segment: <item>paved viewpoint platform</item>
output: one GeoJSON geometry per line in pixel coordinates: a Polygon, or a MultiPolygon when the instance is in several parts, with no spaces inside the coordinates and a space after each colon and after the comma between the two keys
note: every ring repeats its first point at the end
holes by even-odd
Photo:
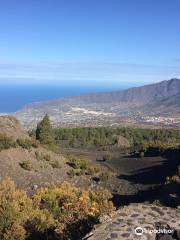
{"type": "Polygon", "coordinates": [[[137,239],[142,240],[167,240],[180,239],[180,209],[171,208],[167,207],[163,207],[150,204],[131,204],[131,205],[120,208],[117,212],[114,217],[103,223],[97,226],[92,235],[88,240],[133,240],[137,239]]]}

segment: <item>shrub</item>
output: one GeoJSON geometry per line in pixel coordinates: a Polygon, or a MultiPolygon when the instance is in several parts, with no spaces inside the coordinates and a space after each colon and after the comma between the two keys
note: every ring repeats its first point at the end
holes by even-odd
{"type": "Polygon", "coordinates": [[[93,166],[94,174],[98,174],[101,170],[101,168],[97,166],[95,166],[94,168],[93,166]]]}
{"type": "Polygon", "coordinates": [[[75,176],[76,176],[76,171],[74,169],[70,169],[67,173],[71,178],[75,176]]]}
{"type": "Polygon", "coordinates": [[[25,224],[30,217],[31,216],[32,208],[32,200],[28,198],[25,192],[16,189],[15,185],[14,184],[10,179],[5,179],[0,185],[0,239],[3,240],[13,240],[17,239],[20,240],[24,240],[26,237],[26,231],[24,227],[25,224]]]}
{"type": "Polygon", "coordinates": [[[102,149],[102,151],[108,151],[109,150],[109,146],[103,146],[102,149]]]}
{"type": "Polygon", "coordinates": [[[68,160],[69,160],[68,164],[75,170],[77,171],[69,172],[69,175],[76,176],[74,175],[80,176],[84,174],[93,176],[98,174],[101,173],[101,168],[96,166],[94,166],[91,164],[86,160],[82,159],[78,159],[75,157],[71,155],[67,155],[68,160]]]}
{"type": "Polygon", "coordinates": [[[106,172],[101,172],[98,176],[100,181],[105,182],[109,181],[112,177],[112,173],[109,171],[104,171],[106,172]]]}
{"type": "Polygon", "coordinates": [[[69,145],[70,147],[74,147],[75,141],[73,138],[69,140],[69,145]]]}
{"type": "Polygon", "coordinates": [[[139,154],[140,158],[143,158],[144,156],[144,152],[142,150],[139,154]]]}
{"type": "Polygon", "coordinates": [[[112,199],[112,195],[108,190],[101,187],[98,187],[92,191],[89,192],[89,196],[92,202],[95,202],[98,209],[98,216],[101,216],[105,214],[110,214],[114,209],[114,207],[112,201],[109,201],[112,199]]]}
{"type": "Polygon", "coordinates": [[[23,148],[28,149],[30,149],[32,147],[37,148],[38,146],[38,142],[33,138],[27,138],[23,139],[19,138],[21,139],[17,139],[17,144],[23,148]]]}
{"type": "Polygon", "coordinates": [[[92,177],[95,173],[95,168],[91,166],[87,169],[86,174],[88,175],[92,175],[92,177]]]}
{"type": "Polygon", "coordinates": [[[53,160],[55,161],[50,162],[50,165],[54,168],[61,168],[61,165],[59,161],[57,160],[53,160]]]}
{"type": "Polygon", "coordinates": [[[167,176],[166,178],[166,182],[168,183],[173,182],[179,184],[180,184],[180,164],[177,169],[177,171],[175,175],[171,176],[167,176]]]}
{"type": "Polygon", "coordinates": [[[88,169],[89,165],[87,161],[82,159],[77,159],[77,158],[73,156],[69,156],[68,159],[69,157],[69,165],[75,169],[79,169],[86,170],[88,169]]]}
{"type": "Polygon", "coordinates": [[[174,175],[170,177],[168,175],[166,178],[166,183],[173,183],[180,184],[180,177],[178,175],[174,175]]]}
{"type": "Polygon", "coordinates": [[[103,189],[97,189],[97,192],[91,191],[83,191],[77,188],[66,182],[55,188],[42,189],[37,192],[34,197],[34,204],[41,207],[41,209],[46,209],[53,217],[58,222],[55,230],[55,234],[58,239],[80,239],[83,234],[91,229],[93,225],[98,219],[102,212],[105,214],[108,213],[114,209],[111,200],[110,202],[111,195],[109,192],[103,189]],[[101,196],[98,195],[101,194],[101,196]]]}
{"type": "Polygon", "coordinates": [[[47,161],[47,162],[51,161],[51,155],[50,154],[46,154],[40,153],[37,151],[36,150],[35,155],[37,160],[40,161],[47,161]]]}
{"type": "Polygon", "coordinates": [[[101,168],[99,167],[89,166],[87,170],[86,169],[86,174],[89,175],[91,175],[92,176],[97,174],[101,172],[101,168]]]}
{"type": "Polygon", "coordinates": [[[45,209],[42,210],[38,207],[34,205],[32,199],[29,198],[24,191],[17,189],[13,181],[12,182],[9,178],[5,180],[0,184],[0,240],[23,240],[27,239],[27,236],[36,233],[46,233],[47,229],[52,229],[56,227],[56,222],[50,213],[45,209]]]}
{"type": "Polygon", "coordinates": [[[2,151],[4,149],[8,149],[12,147],[16,147],[16,142],[14,142],[12,138],[5,135],[6,134],[1,134],[0,132],[0,151],[2,151]]]}
{"type": "Polygon", "coordinates": [[[112,159],[112,154],[110,152],[106,153],[103,157],[103,161],[111,161],[112,159]]]}
{"type": "Polygon", "coordinates": [[[157,199],[153,201],[153,204],[157,206],[162,206],[162,205],[159,199],[157,199]]]}
{"type": "Polygon", "coordinates": [[[42,160],[49,162],[51,160],[51,156],[48,154],[44,154],[46,155],[42,155],[42,160]]]}
{"type": "Polygon", "coordinates": [[[111,201],[112,195],[106,190],[102,188],[98,188],[94,190],[82,190],[73,186],[69,183],[64,182],[60,186],[56,187],[41,188],[34,194],[32,198],[28,197],[24,191],[18,190],[10,179],[7,179],[0,184],[0,240],[17,240],[32,239],[61,239],[65,240],[74,239],[80,239],[83,235],[91,230],[93,226],[103,214],[108,214],[115,209],[111,201]]]}
{"type": "Polygon", "coordinates": [[[20,166],[24,169],[29,171],[32,170],[32,162],[29,160],[25,160],[19,164],[21,165],[20,166]]]}

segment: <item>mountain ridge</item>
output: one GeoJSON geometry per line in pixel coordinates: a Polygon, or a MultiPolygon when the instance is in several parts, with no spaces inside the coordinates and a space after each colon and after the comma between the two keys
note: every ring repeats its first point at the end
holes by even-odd
{"type": "Polygon", "coordinates": [[[34,107],[49,104],[53,105],[59,103],[63,104],[65,102],[69,102],[73,100],[81,102],[82,101],[87,103],[88,101],[99,103],[104,102],[102,103],[109,102],[134,102],[139,103],[144,99],[146,103],[150,101],[154,100],[153,97],[157,97],[158,93],[160,94],[162,98],[166,98],[166,97],[175,95],[180,92],[180,79],[176,78],[173,78],[169,80],[165,80],[157,83],[149,84],[138,87],[129,88],[125,90],[114,91],[106,92],[94,93],[84,94],[77,96],[69,96],[56,99],[52,100],[42,101],[28,104],[23,107],[25,108],[34,107]],[[152,91],[156,90],[156,92],[151,96],[147,97],[147,90],[152,93],[152,91]],[[139,91],[139,94],[137,94],[137,91],[139,91]]]}

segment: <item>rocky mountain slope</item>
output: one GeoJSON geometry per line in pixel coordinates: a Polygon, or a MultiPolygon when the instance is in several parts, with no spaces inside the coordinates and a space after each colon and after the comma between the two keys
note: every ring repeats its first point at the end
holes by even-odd
{"type": "Polygon", "coordinates": [[[180,115],[180,93],[177,93],[177,94],[170,97],[164,98],[160,100],[153,102],[149,104],[145,105],[144,110],[144,111],[148,113],[148,112],[152,111],[157,114],[168,115],[168,113],[172,113],[172,115],[180,115]]]}
{"type": "Polygon", "coordinates": [[[40,120],[45,113],[48,113],[55,125],[91,126],[118,125],[121,121],[140,124],[143,116],[156,116],[175,117],[175,124],[180,123],[180,79],[172,79],[170,80],[161,82],[140,87],[132,88],[128,90],[84,95],[72,97],[65,97],[60,99],[49,101],[29,104],[22,109],[15,113],[15,115],[22,123],[25,127],[32,127],[40,120]]]}
{"type": "Polygon", "coordinates": [[[99,103],[113,103],[118,102],[118,103],[122,102],[131,103],[142,105],[143,105],[150,102],[155,101],[173,96],[179,93],[180,93],[180,79],[175,78],[170,80],[148,85],[137,87],[132,88],[122,91],[118,91],[102,93],[87,94],[79,96],[71,97],[63,97],[65,98],[50,101],[35,103],[30,104],[25,106],[25,108],[32,108],[32,107],[37,109],[39,108],[52,106],[51,107],[61,104],[70,103],[68,104],[73,103],[77,104],[80,103],[84,104],[99,103]]]}
{"type": "MultiPolygon", "coordinates": [[[[65,181],[70,182],[77,186],[87,187],[90,186],[95,186],[92,174],[95,174],[94,170],[91,174],[80,173],[82,174],[76,175],[72,166],[73,165],[69,163],[70,159],[69,152],[57,145],[50,146],[42,144],[33,137],[30,137],[27,132],[23,130],[18,120],[13,117],[5,116],[7,117],[0,117],[0,182],[8,177],[9,177],[14,181],[19,188],[25,190],[30,194],[36,189],[50,184],[57,185],[65,181]]],[[[93,169],[96,165],[88,161],[87,165],[85,160],[80,160],[85,162],[86,166],[85,170],[89,171],[93,169]]],[[[107,171],[102,167],[98,169],[99,174],[107,171]]]]}
{"type": "Polygon", "coordinates": [[[28,137],[28,136],[21,126],[19,121],[14,117],[10,116],[0,116],[0,133],[3,134],[4,134],[9,137],[12,137],[13,139],[28,137]]]}

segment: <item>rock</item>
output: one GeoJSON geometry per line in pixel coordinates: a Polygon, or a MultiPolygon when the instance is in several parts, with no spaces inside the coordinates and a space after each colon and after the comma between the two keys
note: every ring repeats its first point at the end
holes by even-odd
{"type": "Polygon", "coordinates": [[[110,237],[113,239],[114,239],[118,238],[118,234],[116,233],[111,233],[110,237]]]}
{"type": "Polygon", "coordinates": [[[99,222],[102,223],[106,222],[111,221],[111,217],[107,215],[100,217],[99,222]]]}
{"type": "Polygon", "coordinates": [[[36,184],[35,183],[32,187],[32,190],[37,190],[38,189],[38,185],[36,184]]]}

